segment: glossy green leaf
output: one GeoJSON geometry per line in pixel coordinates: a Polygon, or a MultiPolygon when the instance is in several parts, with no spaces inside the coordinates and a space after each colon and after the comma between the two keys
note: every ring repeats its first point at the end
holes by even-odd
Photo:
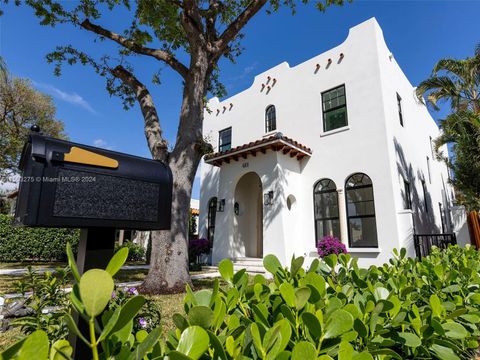
{"type": "Polygon", "coordinates": [[[443,307],[439,298],[436,294],[434,294],[430,296],[430,300],[429,301],[432,311],[432,315],[440,318],[444,311],[443,307]]]}
{"type": "Polygon", "coordinates": [[[299,310],[303,308],[308,301],[310,297],[311,293],[311,290],[307,287],[303,287],[295,290],[295,301],[294,299],[296,309],[299,310]]]}
{"type": "Polygon", "coordinates": [[[181,353],[190,357],[195,360],[201,357],[207,349],[210,343],[209,337],[207,332],[202,328],[198,326],[191,326],[182,333],[176,350],[181,353]]]}
{"type": "Polygon", "coordinates": [[[63,360],[67,359],[72,356],[73,351],[72,347],[68,341],[64,339],[61,339],[54,342],[50,351],[50,355],[49,360],[63,360]]]}
{"type": "Polygon", "coordinates": [[[188,320],[191,325],[197,325],[203,328],[208,329],[212,323],[214,318],[214,313],[208,306],[202,306],[198,305],[200,306],[195,306],[190,309],[188,315],[188,320]]]}
{"type": "Polygon", "coordinates": [[[292,354],[292,360],[315,360],[317,357],[317,353],[315,347],[312,343],[305,341],[301,341],[296,343],[293,349],[292,354]]]}
{"type": "Polygon", "coordinates": [[[292,278],[293,276],[294,278],[300,269],[301,269],[304,262],[304,257],[296,257],[298,258],[292,257],[291,265],[290,270],[292,278]]]}
{"type": "Polygon", "coordinates": [[[295,307],[295,291],[292,285],[288,283],[285,282],[281,284],[279,288],[281,296],[289,307],[295,307]]]}
{"type": "Polygon", "coordinates": [[[321,333],[321,325],[317,317],[313,314],[309,312],[304,312],[302,315],[302,319],[308,330],[313,339],[316,340],[320,339],[321,333]]]}
{"type": "Polygon", "coordinates": [[[419,337],[413,333],[402,332],[397,335],[403,340],[403,342],[406,346],[415,348],[421,345],[421,341],[419,337]]]}
{"type": "Polygon", "coordinates": [[[129,251],[128,246],[127,248],[126,246],[119,249],[110,260],[105,270],[107,272],[113,277],[121,268],[127,260],[129,251]]]}
{"type": "Polygon", "coordinates": [[[448,322],[443,324],[442,323],[442,327],[445,331],[445,335],[448,337],[452,339],[463,339],[470,335],[469,334],[468,332],[461,324],[453,322],[448,322]]]}
{"type": "Polygon", "coordinates": [[[19,360],[30,360],[34,359],[43,360],[47,360],[49,355],[49,342],[47,334],[42,330],[37,330],[30,334],[25,340],[22,346],[18,352],[16,359],[19,360]]]}
{"type": "Polygon", "coordinates": [[[270,254],[266,256],[265,256],[263,260],[263,264],[266,270],[272,274],[274,275],[276,274],[278,270],[282,269],[281,263],[275,255],[270,254]]]}
{"type": "Polygon", "coordinates": [[[329,338],[333,338],[339,336],[348,331],[352,329],[354,321],[353,316],[348,312],[342,309],[338,309],[333,312],[330,316],[326,324],[324,338],[328,339],[329,338]]]}
{"type": "Polygon", "coordinates": [[[460,359],[454,352],[451,348],[443,346],[437,344],[433,344],[430,348],[437,357],[442,360],[460,360],[460,359]]]}
{"type": "Polygon", "coordinates": [[[97,269],[92,269],[83,274],[80,280],[79,287],[82,303],[84,304],[86,313],[92,317],[96,317],[104,310],[111,298],[114,287],[114,283],[110,274],[103,270],[97,269]]]}
{"type": "Polygon", "coordinates": [[[78,328],[75,321],[69,313],[66,313],[64,316],[64,320],[66,324],[70,331],[74,334],[81,340],[86,344],[89,345],[90,343],[83,335],[78,328]]]}
{"type": "MultiPolygon", "coordinates": [[[[145,337],[141,343],[137,345],[135,349],[130,356],[128,360],[139,360],[143,359],[148,352],[152,350],[154,346],[158,341],[161,335],[161,328],[159,327],[153,330],[145,337]]],[[[208,339],[208,334],[207,337],[208,339]]],[[[208,348],[208,343],[207,346],[208,348]]]]}
{"type": "Polygon", "coordinates": [[[131,298],[122,306],[117,322],[113,328],[110,332],[111,333],[118,331],[123,328],[130,322],[133,320],[133,319],[141,309],[145,303],[145,297],[138,295],[140,296],[135,296],[131,298]]]}
{"type": "Polygon", "coordinates": [[[218,264],[218,268],[221,275],[224,280],[228,282],[232,282],[234,274],[234,270],[232,261],[228,259],[224,259],[218,264]]]}

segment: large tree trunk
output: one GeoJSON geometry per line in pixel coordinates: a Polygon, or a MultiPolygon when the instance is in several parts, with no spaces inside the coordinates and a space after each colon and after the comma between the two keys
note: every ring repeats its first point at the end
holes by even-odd
{"type": "Polygon", "coordinates": [[[206,84],[209,72],[206,54],[200,53],[193,55],[190,75],[185,82],[181,112],[175,147],[167,160],[173,175],[173,186],[171,220],[171,230],[152,232],[152,250],[149,273],[140,287],[141,292],[150,294],[173,293],[185,291],[186,284],[192,285],[188,269],[189,260],[188,255],[188,223],[191,195],[194,178],[205,147],[202,135],[202,128],[204,104],[204,98],[206,91],[206,84]]]}

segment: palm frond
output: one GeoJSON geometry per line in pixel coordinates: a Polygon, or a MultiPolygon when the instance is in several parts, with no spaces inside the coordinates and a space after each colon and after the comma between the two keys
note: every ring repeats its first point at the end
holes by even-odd
{"type": "Polygon", "coordinates": [[[432,71],[432,73],[435,77],[439,72],[444,71],[450,73],[454,75],[460,79],[467,80],[466,77],[470,77],[469,76],[467,68],[468,68],[467,64],[468,60],[444,59],[438,61],[435,65],[432,71]]]}
{"type": "Polygon", "coordinates": [[[416,93],[417,97],[421,100],[426,94],[428,102],[432,105],[434,109],[439,110],[437,105],[438,101],[452,99],[452,104],[458,102],[453,98],[457,98],[461,97],[461,90],[459,90],[456,84],[453,80],[446,76],[441,76],[435,77],[435,76],[421,82],[416,89],[416,93]]]}

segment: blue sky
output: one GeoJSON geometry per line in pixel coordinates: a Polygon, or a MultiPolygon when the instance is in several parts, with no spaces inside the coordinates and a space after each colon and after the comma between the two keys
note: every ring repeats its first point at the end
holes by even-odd
{"type": "MultiPolygon", "coordinates": [[[[227,87],[228,93],[232,95],[249,87],[255,75],[284,61],[293,66],[327,50],[341,43],[347,37],[349,27],[375,16],[383,30],[387,44],[410,81],[415,85],[427,77],[436,61],[444,57],[462,58],[472,55],[475,44],[480,42],[478,15],[480,11],[480,1],[372,1],[358,0],[341,7],[329,8],[326,13],[319,12],[310,5],[299,5],[297,14],[293,17],[286,8],[273,15],[267,15],[263,10],[245,29],[244,52],[235,65],[225,61],[221,62],[221,79],[227,87]]],[[[65,67],[61,77],[54,77],[52,65],[47,64],[44,56],[58,45],[71,44],[98,57],[115,48],[106,42],[94,42],[94,35],[65,24],[52,28],[39,25],[30,8],[7,5],[4,9],[5,13],[0,19],[0,54],[5,59],[10,71],[15,75],[31,79],[35,87],[53,97],[58,111],[58,118],[64,121],[67,132],[72,141],[104,147],[141,156],[150,157],[144,137],[141,113],[136,106],[129,111],[124,111],[120,100],[109,96],[105,89],[105,81],[90,69],[81,66],[65,67]]],[[[166,137],[172,144],[175,138],[181,99],[181,79],[166,67],[152,60],[134,61],[139,77],[147,84],[155,71],[161,70],[161,86],[150,85],[166,137]]],[[[128,22],[128,18],[122,13],[100,19],[98,23],[120,32],[128,22]]],[[[192,197],[198,198],[199,191],[197,180],[192,197]]],[[[438,119],[444,112],[431,114],[438,119]]]]}

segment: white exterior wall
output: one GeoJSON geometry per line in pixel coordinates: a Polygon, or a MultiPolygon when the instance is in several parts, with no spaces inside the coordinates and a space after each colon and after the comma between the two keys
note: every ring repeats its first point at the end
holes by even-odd
{"type": "MultiPolygon", "coordinates": [[[[411,212],[403,211],[402,193],[395,142],[403,149],[406,161],[416,173],[420,171],[426,174],[426,154],[431,156],[432,185],[428,183],[433,205],[442,200],[442,175],[447,183],[445,167],[432,159],[430,151],[429,136],[437,137],[438,129],[425,107],[415,102],[412,87],[388,51],[380,27],[374,18],[350,29],[348,37],[341,45],[292,68],[285,62],[257,76],[250,88],[221,102],[215,97],[208,102],[209,112],[205,113],[203,134],[218,151],[218,131],[232,126],[232,148],[261,139],[265,135],[265,109],[272,104],[276,107],[276,130],[312,149],[312,157],[299,160],[272,150],[216,167],[205,163],[201,164],[200,235],[205,236],[209,199],[215,196],[226,201],[225,212],[217,212],[213,256],[213,263],[227,257],[232,258],[244,256],[243,248],[234,242],[233,210],[235,186],[243,174],[253,171],[261,177],[264,194],[273,189],[275,197],[273,206],[264,206],[264,255],[274,252],[284,264],[288,263],[292,255],[315,255],[315,236],[313,190],[314,183],[323,178],[333,179],[339,192],[340,222],[342,226],[342,241],[348,245],[346,222],[344,186],[346,179],[354,173],[361,172],[370,176],[373,186],[379,248],[349,249],[352,255],[360,257],[359,265],[383,264],[391,256],[392,248],[410,245],[413,233],[411,212]],[[321,93],[345,83],[348,121],[347,127],[323,133],[321,93]],[[399,125],[396,98],[397,90],[403,99],[405,127],[399,125]],[[291,194],[297,199],[291,210],[287,209],[287,198],[291,194]],[[332,59],[331,65],[327,67],[327,59],[332,59]],[[316,64],[320,64],[320,69],[316,71],[316,64]],[[345,57],[340,61],[341,52],[345,57]]],[[[434,205],[435,223],[439,225],[438,206],[434,205]]],[[[415,183],[415,188],[422,193],[421,185],[415,183]]],[[[434,229],[425,229],[427,233],[435,233],[434,229]]]]}

